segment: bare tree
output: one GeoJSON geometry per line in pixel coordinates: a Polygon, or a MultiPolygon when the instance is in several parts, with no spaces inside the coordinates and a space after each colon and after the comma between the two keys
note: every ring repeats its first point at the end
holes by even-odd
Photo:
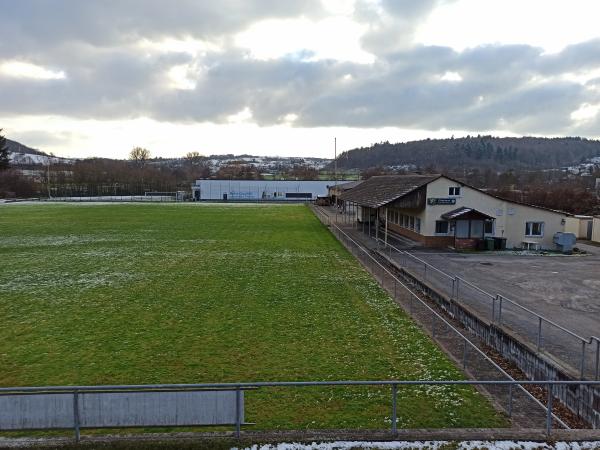
{"type": "Polygon", "coordinates": [[[143,167],[148,159],[150,159],[150,151],[144,148],[140,147],[134,147],[129,154],[129,159],[135,162],[140,166],[143,167]]]}
{"type": "Polygon", "coordinates": [[[185,156],[186,162],[190,164],[191,165],[198,165],[206,159],[205,157],[198,152],[196,151],[192,151],[194,152],[188,152],[185,156]]]}
{"type": "Polygon", "coordinates": [[[202,178],[208,178],[211,174],[211,170],[209,160],[207,157],[202,155],[196,151],[188,152],[185,157],[185,168],[186,174],[189,180],[197,179],[202,178]]]}

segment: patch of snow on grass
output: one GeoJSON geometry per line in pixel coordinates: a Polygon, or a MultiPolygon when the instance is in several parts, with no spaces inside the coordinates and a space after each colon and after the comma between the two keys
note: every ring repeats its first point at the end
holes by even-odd
{"type": "MultiPolygon", "coordinates": [[[[338,441],[321,443],[314,442],[309,444],[301,443],[285,443],[261,445],[253,445],[242,450],[349,450],[356,449],[399,450],[420,449],[435,450],[440,449],[448,445],[449,441],[401,441],[379,442],[355,441],[338,441]]],[[[550,444],[541,442],[521,441],[465,441],[456,443],[456,450],[476,450],[480,449],[497,450],[591,450],[600,449],[600,441],[582,442],[557,442],[550,444]]]]}
{"type": "Polygon", "coordinates": [[[314,442],[309,444],[299,443],[282,443],[271,445],[254,445],[243,450],[340,450],[363,449],[394,450],[407,449],[421,449],[436,450],[449,443],[445,441],[417,441],[413,442],[403,441],[378,442],[342,441],[333,442],[319,443],[314,442]]]}
{"type": "Polygon", "coordinates": [[[51,288],[62,288],[64,289],[75,288],[81,291],[102,286],[114,286],[121,285],[126,282],[140,281],[143,277],[142,274],[136,273],[110,272],[96,272],[92,273],[71,275],[67,273],[56,273],[36,274],[22,274],[0,285],[0,289],[6,292],[21,292],[44,291],[51,288]]]}
{"type": "Polygon", "coordinates": [[[557,442],[550,444],[541,442],[523,441],[468,441],[464,442],[460,442],[457,447],[457,450],[476,450],[480,449],[497,450],[512,450],[514,449],[525,450],[591,450],[600,448],[600,441],[590,442],[557,442]]]}

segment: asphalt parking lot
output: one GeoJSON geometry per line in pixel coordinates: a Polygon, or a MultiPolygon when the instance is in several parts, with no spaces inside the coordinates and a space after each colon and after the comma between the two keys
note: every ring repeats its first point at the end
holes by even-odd
{"type": "Polygon", "coordinates": [[[563,326],[587,335],[598,335],[600,331],[600,248],[579,242],[578,247],[586,251],[586,255],[563,256],[563,255],[531,256],[517,255],[512,252],[501,252],[488,254],[440,253],[422,251],[412,252],[432,265],[450,274],[457,275],[475,284],[493,294],[501,294],[555,321],[563,326]]]}
{"type": "MultiPolygon", "coordinates": [[[[525,255],[510,251],[490,253],[463,253],[414,250],[411,253],[448,274],[461,277],[493,295],[500,294],[539,314],[585,338],[592,336],[600,337],[600,248],[584,243],[578,243],[579,248],[586,251],[586,255],[525,255]]],[[[549,325],[543,324],[543,346],[577,369],[581,351],[580,341],[549,325]]],[[[531,343],[536,342],[537,324],[535,317],[509,304],[503,304],[503,321],[517,333],[527,335],[531,343]]],[[[462,289],[464,297],[472,296],[468,304],[485,315],[491,316],[490,302],[480,296],[476,298],[474,290],[462,289]]],[[[595,347],[587,346],[591,357],[595,347]]]]}

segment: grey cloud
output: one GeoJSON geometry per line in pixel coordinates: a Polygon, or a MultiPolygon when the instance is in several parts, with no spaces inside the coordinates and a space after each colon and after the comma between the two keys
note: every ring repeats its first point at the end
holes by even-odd
{"type": "Polygon", "coordinates": [[[481,130],[498,129],[510,129],[516,132],[562,133],[573,127],[569,114],[585,101],[598,101],[585,87],[575,82],[561,81],[535,82],[534,77],[545,75],[540,68],[545,65],[547,56],[543,55],[541,50],[525,46],[513,46],[497,47],[489,46],[458,53],[448,49],[424,47],[393,55],[393,62],[366,81],[358,81],[349,86],[336,86],[306,106],[301,118],[303,124],[314,126],[321,124],[366,127],[388,126],[409,127],[428,129],[453,128],[481,130]],[[464,79],[460,82],[442,82],[433,75],[456,70],[464,79]]]}
{"type": "Polygon", "coordinates": [[[72,0],[53,1],[41,0],[16,1],[10,0],[0,0],[0,9],[3,19],[3,25],[0,29],[0,56],[11,57],[32,53],[43,54],[40,50],[54,47],[66,42],[83,42],[98,47],[105,47],[139,40],[140,38],[157,39],[164,37],[192,37],[211,41],[222,36],[242,30],[259,19],[295,17],[301,14],[307,16],[318,16],[323,13],[319,0],[296,0],[291,2],[276,0],[222,0],[216,1],[178,0],[172,4],[163,0],[96,0],[92,1],[72,0]]]}
{"type": "MultiPolygon", "coordinates": [[[[46,1],[31,21],[23,16],[25,10],[17,5],[39,5],[35,2],[7,2],[0,0],[15,20],[0,29],[0,55],[12,52],[26,60],[38,60],[66,71],[66,80],[29,80],[0,77],[0,115],[33,114],[56,114],[84,118],[116,119],[145,116],[172,122],[225,122],[229,116],[249,106],[258,125],[278,124],[290,112],[299,115],[296,126],[404,127],[436,130],[441,128],[479,130],[504,129],[522,133],[576,134],[576,130],[591,131],[591,122],[576,128],[569,115],[583,103],[600,102],[598,91],[590,88],[600,85],[598,80],[590,80],[586,85],[560,80],[560,75],[581,68],[600,68],[599,39],[568,47],[558,54],[545,54],[542,49],[525,45],[483,46],[459,52],[440,46],[371,44],[377,60],[368,65],[328,60],[307,62],[306,54],[291,55],[274,60],[260,61],[231,46],[198,56],[181,53],[144,53],[133,45],[141,35],[146,37],[191,35],[208,38],[238,30],[261,18],[298,14],[300,10],[320,15],[320,9],[312,2],[227,2],[223,11],[202,2],[183,1],[178,4],[181,17],[168,13],[162,21],[158,0],[124,2],[118,18],[116,2],[65,2],[75,10],[64,11],[67,30],[56,30],[59,13],[50,11],[46,1]],[[189,75],[198,81],[195,90],[176,90],[168,85],[167,72],[178,64],[190,64],[189,75]],[[448,71],[460,73],[461,82],[443,81],[438,77],[448,71]],[[1,36],[28,35],[32,35],[8,45],[1,36]],[[142,3],[146,9],[143,18],[133,21],[129,17],[135,16],[142,3]],[[49,14],[49,24],[35,29],[43,14],[49,14]],[[228,6],[235,10],[231,17],[223,17],[228,6]]],[[[359,2],[355,13],[360,20],[380,25],[381,14],[387,14],[400,29],[410,34],[415,22],[424,18],[439,1],[395,2],[391,1],[380,4],[383,12],[359,2]]]]}
{"type": "Polygon", "coordinates": [[[491,47],[460,52],[442,47],[417,47],[409,51],[394,53],[389,59],[366,65],[328,61],[306,62],[291,57],[267,61],[251,60],[239,51],[213,54],[196,61],[188,55],[169,55],[150,58],[125,52],[108,53],[93,60],[88,66],[79,66],[70,72],[67,80],[32,81],[0,79],[0,91],[7,93],[3,100],[4,113],[41,113],[110,118],[149,116],[160,120],[194,122],[224,122],[228,116],[248,107],[253,111],[254,120],[261,125],[278,124],[287,113],[299,114],[298,126],[335,126],[369,127],[392,126],[430,129],[449,128],[472,129],[510,129],[520,132],[546,132],[554,134],[568,130],[571,125],[570,113],[584,102],[593,100],[585,86],[572,82],[558,81],[539,84],[531,82],[532,77],[542,74],[546,60],[540,49],[523,46],[491,47]],[[165,85],[165,75],[171,65],[195,61],[201,69],[196,90],[173,90],[165,85]],[[460,82],[441,81],[438,77],[446,71],[457,71],[464,79],[460,82]],[[344,81],[343,76],[350,74],[351,80],[344,81]]]}
{"type": "Polygon", "coordinates": [[[366,50],[378,55],[384,54],[407,48],[412,44],[415,32],[419,26],[437,6],[454,2],[456,0],[383,0],[379,3],[375,3],[359,0],[355,12],[355,19],[369,25],[369,29],[362,39],[362,45],[366,50]]]}
{"type": "Polygon", "coordinates": [[[579,71],[588,70],[600,67],[600,39],[595,39],[568,46],[559,53],[549,55],[544,58],[540,65],[540,70],[547,74],[558,74],[571,71],[579,71]]]}

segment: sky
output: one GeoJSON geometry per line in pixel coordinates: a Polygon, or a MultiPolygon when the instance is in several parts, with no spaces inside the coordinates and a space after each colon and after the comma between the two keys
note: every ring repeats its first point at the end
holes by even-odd
{"type": "Polygon", "coordinates": [[[6,137],[60,156],[126,158],[133,146],[147,147],[153,156],[178,157],[194,150],[206,155],[224,153],[333,158],[335,136],[338,152],[383,141],[401,141],[472,134],[600,137],[600,0],[216,0],[0,0],[0,127],[6,137]]]}

